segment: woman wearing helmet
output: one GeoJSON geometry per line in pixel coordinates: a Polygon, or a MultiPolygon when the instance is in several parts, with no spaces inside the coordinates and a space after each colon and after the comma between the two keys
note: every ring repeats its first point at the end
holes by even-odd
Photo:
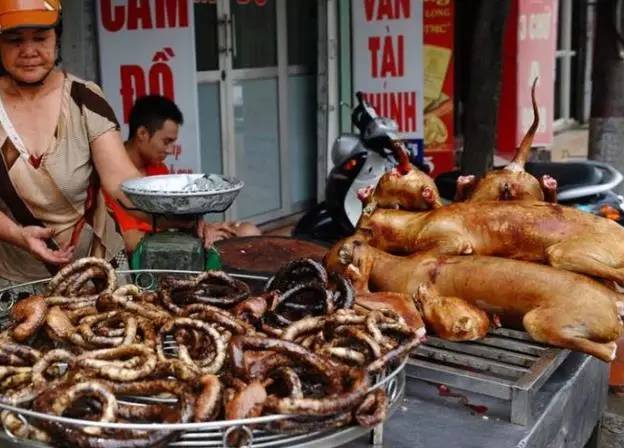
{"type": "Polygon", "coordinates": [[[0,81],[0,278],[13,282],[41,279],[56,271],[60,265],[82,256],[98,256],[112,261],[123,249],[123,242],[106,210],[101,190],[129,204],[119,189],[122,181],[140,175],[126,154],[114,114],[98,86],[58,69],[61,10],[61,0],[1,0],[0,5],[0,60],[3,70],[0,81]]]}

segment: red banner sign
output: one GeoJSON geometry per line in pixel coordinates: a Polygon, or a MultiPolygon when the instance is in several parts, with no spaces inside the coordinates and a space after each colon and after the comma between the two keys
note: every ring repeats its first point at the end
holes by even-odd
{"type": "Polygon", "coordinates": [[[558,0],[513,0],[512,11],[509,17],[505,36],[503,66],[503,80],[499,112],[497,153],[508,160],[514,153],[533,120],[530,90],[534,79],[539,78],[536,90],[536,97],[539,109],[540,123],[532,146],[546,146],[552,144],[553,134],[555,60],[557,37],[557,14],[558,0]]]}
{"type": "Polygon", "coordinates": [[[433,176],[453,169],[455,160],[453,100],[454,92],[454,21],[455,9],[454,0],[424,0],[424,49],[423,56],[424,78],[424,128],[425,162],[429,165],[433,176]]]}

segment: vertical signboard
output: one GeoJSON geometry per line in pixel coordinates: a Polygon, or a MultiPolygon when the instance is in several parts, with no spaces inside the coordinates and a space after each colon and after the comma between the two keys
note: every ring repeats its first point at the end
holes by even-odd
{"type": "Polygon", "coordinates": [[[160,94],[176,102],[185,117],[174,155],[165,160],[172,173],[192,172],[200,166],[198,116],[196,68],[194,33],[193,0],[97,0],[97,9],[102,87],[122,126],[123,137],[127,137],[129,111],[136,100],[147,94],[160,94]]]}
{"type": "Polygon", "coordinates": [[[423,5],[422,0],[353,0],[352,6],[353,54],[353,90],[363,92],[367,101],[374,107],[379,115],[394,119],[398,123],[401,136],[412,149],[422,156],[424,130],[423,125],[423,5]]]}
{"type": "Polygon", "coordinates": [[[519,1],[518,32],[518,88],[517,99],[520,116],[518,129],[516,133],[516,140],[518,145],[533,121],[533,111],[529,92],[534,79],[539,76],[539,81],[536,94],[539,99],[540,124],[534,139],[534,145],[541,146],[552,144],[553,132],[555,69],[557,29],[557,0],[519,1]]]}
{"type": "Polygon", "coordinates": [[[498,137],[498,154],[507,159],[511,158],[533,120],[533,114],[530,91],[534,78],[539,78],[536,90],[536,96],[540,118],[540,122],[532,146],[546,146],[552,144],[553,132],[555,68],[557,33],[557,16],[558,0],[513,0],[512,11],[508,21],[504,43],[503,80],[499,110],[498,137]]]}
{"type": "Polygon", "coordinates": [[[424,0],[424,47],[423,56],[424,78],[424,133],[425,163],[429,165],[431,175],[435,176],[443,172],[453,170],[455,163],[454,120],[454,54],[454,21],[455,9],[454,0],[424,0]]]}

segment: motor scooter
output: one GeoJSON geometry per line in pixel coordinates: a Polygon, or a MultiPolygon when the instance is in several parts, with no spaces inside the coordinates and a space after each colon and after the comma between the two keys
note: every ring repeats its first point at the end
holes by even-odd
{"type": "MultiPolygon", "coordinates": [[[[391,119],[379,116],[371,105],[367,103],[360,91],[356,95],[358,103],[352,113],[352,122],[359,132],[340,135],[332,144],[331,159],[334,166],[328,175],[325,191],[326,200],[320,203],[301,218],[292,232],[293,236],[332,243],[353,233],[362,211],[362,204],[358,196],[358,190],[376,184],[383,174],[397,166],[397,161],[391,149],[392,143],[400,140],[397,123],[391,119]]],[[[415,153],[409,152],[410,162],[423,171],[427,169],[417,158],[415,153]]]]}

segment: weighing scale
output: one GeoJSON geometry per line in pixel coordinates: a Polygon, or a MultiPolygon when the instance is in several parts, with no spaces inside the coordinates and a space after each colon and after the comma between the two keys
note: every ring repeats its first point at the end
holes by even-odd
{"type": "MultiPolygon", "coordinates": [[[[168,174],[128,180],[122,184],[121,189],[136,207],[128,210],[137,210],[151,215],[152,219],[153,229],[158,229],[158,219],[174,219],[197,224],[208,213],[223,213],[230,207],[245,183],[235,178],[213,174],[168,174]]],[[[202,241],[194,234],[194,225],[192,230],[181,229],[157,231],[146,235],[132,254],[129,261],[131,269],[179,270],[200,271],[221,268],[220,256],[216,249],[205,250],[202,241]]]]}

